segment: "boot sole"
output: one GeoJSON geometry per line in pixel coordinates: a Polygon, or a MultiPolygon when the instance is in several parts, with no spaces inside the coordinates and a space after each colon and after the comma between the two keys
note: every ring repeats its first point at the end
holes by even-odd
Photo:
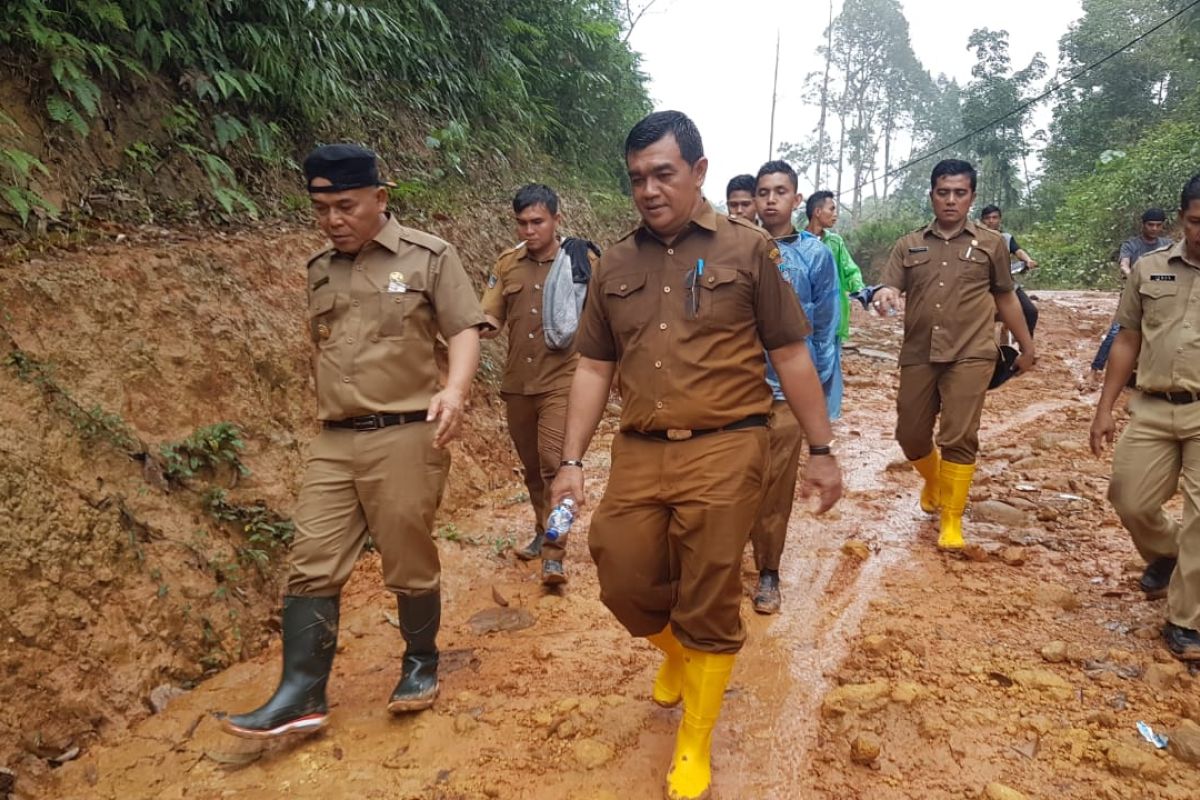
{"type": "Polygon", "coordinates": [[[329,719],[327,714],[310,715],[296,719],[270,729],[262,730],[245,728],[235,725],[227,718],[221,719],[221,727],[225,732],[242,738],[259,740],[272,739],[296,733],[312,733],[324,727],[329,719]]]}
{"type": "Polygon", "coordinates": [[[538,553],[530,553],[527,551],[513,551],[516,557],[524,561],[529,561],[534,559],[540,556],[540,552],[538,553]]]}
{"type": "Polygon", "coordinates": [[[1187,650],[1181,653],[1174,650],[1168,647],[1168,651],[1172,654],[1173,657],[1180,661],[1192,663],[1196,662],[1200,662],[1200,648],[1187,650]]]}
{"type": "Polygon", "coordinates": [[[543,577],[541,583],[546,586],[558,586],[566,584],[568,581],[566,575],[552,574],[543,577]]]}
{"type": "Polygon", "coordinates": [[[1156,600],[1166,598],[1168,594],[1168,590],[1164,588],[1160,590],[1147,591],[1143,590],[1143,593],[1146,600],[1156,600]]]}
{"type": "Polygon", "coordinates": [[[755,603],[752,603],[755,612],[761,615],[772,615],[777,614],[780,610],[780,605],[766,606],[755,603]]]}
{"type": "Polygon", "coordinates": [[[418,698],[399,700],[393,700],[388,703],[387,708],[388,712],[392,714],[401,714],[425,710],[432,707],[440,691],[440,683],[430,695],[424,698],[418,698]]]}
{"type": "Polygon", "coordinates": [[[668,709],[677,707],[682,701],[682,696],[672,701],[666,701],[652,696],[652,702],[661,708],[668,709]]]}

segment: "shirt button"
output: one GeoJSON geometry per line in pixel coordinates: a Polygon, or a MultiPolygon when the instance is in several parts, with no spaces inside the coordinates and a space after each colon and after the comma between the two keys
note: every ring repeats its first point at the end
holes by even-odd
{"type": "Polygon", "coordinates": [[[670,255],[674,255],[674,251],[671,247],[667,250],[667,254],[670,255]]]}
{"type": "Polygon", "coordinates": [[[394,303],[398,304],[402,302],[402,298],[398,296],[394,298],[394,303]]]}
{"type": "Polygon", "coordinates": [[[348,337],[347,339],[347,343],[349,344],[353,344],[354,343],[354,339],[352,337],[348,337]]]}
{"type": "Polygon", "coordinates": [[[659,409],[663,408],[663,404],[664,405],[662,401],[657,401],[655,405],[657,409],[659,409]]]}
{"type": "Polygon", "coordinates": [[[665,331],[667,329],[667,325],[664,321],[664,323],[660,323],[659,327],[660,329],[665,331]]]}
{"type": "Polygon", "coordinates": [[[358,300],[353,300],[352,302],[352,306],[357,308],[360,304],[358,300]]]}
{"type": "Polygon", "coordinates": [[[670,293],[671,289],[671,287],[669,286],[664,286],[664,292],[666,293],[670,293]]]}
{"type": "Polygon", "coordinates": [[[662,362],[660,361],[656,361],[655,364],[655,368],[661,368],[662,366],[662,362]]]}
{"type": "Polygon", "coordinates": [[[531,313],[535,315],[539,313],[538,309],[535,307],[531,309],[531,313]]]}
{"type": "Polygon", "coordinates": [[[621,284],[619,287],[619,291],[623,291],[627,289],[627,284],[621,284]]]}
{"type": "Polygon", "coordinates": [[[935,303],[935,308],[940,309],[941,307],[940,303],[936,304],[935,303]]]}
{"type": "Polygon", "coordinates": [[[534,339],[535,337],[535,333],[532,332],[528,334],[528,338],[530,339],[534,339]]]}
{"type": "Polygon", "coordinates": [[[360,264],[355,266],[356,271],[361,271],[364,269],[363,265],[360,264]]]}
{"type": "Polygon", "coordinates": [[[345,383],[350,383],[352,379],[348,376],[343,376],[342,381],[345,383]]]}
{"type": "Polygon", "coordinates": [[[944,261],[940,263],[943,266],[947,266],[948,264],[948,263],[944,261]]]}
{"type": "Polygon", "coordinates": [[[534,289],[536,290],[540,290],[541,287],[540,284],[534,284],[534,289]]]}
{"type": "Polygon", "coordinates": [[[933,325],[933,330],[939,330],[941,326],[937,325],[933,325]]]}
{"type": "Polygon", "coordinates": [[[532,360],[534,360],[530,357],[526,357],[525,360],[526,363],[532,363],[532,360]]]}
{"type": "Polygon", "coordinates": [[[944,282],[939,282],[939,287],[944,287],[944,282]]]}

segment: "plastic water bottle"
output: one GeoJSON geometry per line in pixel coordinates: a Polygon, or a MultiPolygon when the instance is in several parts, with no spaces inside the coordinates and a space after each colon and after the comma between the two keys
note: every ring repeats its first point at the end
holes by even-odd
{"type": "Polygon", "coordinates": [[[568,497],[563,500],[551,512],[548,519],[545,535],[546,540],[550,542],[556,542],[566,537],[570,530],[576,515],[576,503],[572,498],[568,497]]]}

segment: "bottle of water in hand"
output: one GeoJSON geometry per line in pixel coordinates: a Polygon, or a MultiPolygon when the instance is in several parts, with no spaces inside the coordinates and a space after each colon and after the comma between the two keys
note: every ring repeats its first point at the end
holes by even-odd
{"type": "Polygon", "coordinates": [[[566,497],[551,512],[547,521],[545,537],[548,542],[556,542],[564,539],[570,530],[576,515],[576,503],[572,498],[566,497]]]}

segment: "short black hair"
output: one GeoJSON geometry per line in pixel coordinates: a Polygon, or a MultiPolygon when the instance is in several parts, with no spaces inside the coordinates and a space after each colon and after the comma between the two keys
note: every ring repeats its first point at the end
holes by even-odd
{"type": "Polygon", "coordinates": [[[512,201],[514,213],[520,213],[529,207],[541,204],[553,215],[558,213],[559,205],[559,198],[555,191],[546,185],[537,183],[531,183],[518,190],[512,201]]]}
{"type": "Polygon", "coordinates": [[[1142,223],[1153,222],[1166,222],[1166,214],[1161,208],[1149,208],[1142,214],[1142,223]]]}
{"type": "Polygon", "coordinates": [[[746,191],[753,196],[756,189],[756,180],[754,176],[749,174],[742,174],[734,177],[728,182],[726,190],[726,200],[735,192],[740,191],[746,191]]]}
{"type": "Polygon", "coordinates": [[[1193,201],[1200,201],[1200,173],[1197,174],[1192,176],[1184,186],[1181,194],[1180,209],[1182,212],[1186,212],[1193,201]]]}
{"type": "Polygon", "coordinates": [[[807,199],[805,209],[807,218],[811,220],[815,212],[828,200],[835,199],[835,195],[832,191],[826,190],[820,190],[815,192],[807,199]]]}
{"type": "Polygon", "coordinates": [[[669,134],[674,136],[684,161],[690,165],[695,165],[704,155],[703,143],[699,132],[694,122],[682,112],[669,110],[652,113],[636,123],[629,133],[625,141],[625,153],[626,159],[632,153],[640,151],[657,142],[669,134]]]}
{"type": "Polygon", "coordinates": [[[969,176],[971,191],[977,191],[977,173],[974,167],[967,161],[956,159],[946,159],[936,164],[931,173],[931,190],[935,189],[939,178],[951,176],[965,175],[969,176]]]}
{"type": "Polygon", "coordinates": [[[756,189],[757,187],[757,181],[766,175],[781,173],[787,175],[793,187],[793,191],[798,191],[798,176],[794,169],[786,162],[782,160],[775,160],[764,163],[760,168],[756,177],[756,189]]]}
{"type": "Polygon", "coordinates": [[[980,215],[981,219],[992,214],[996,214],[1002,216],[1002,209],[997,205],[991,204],[986,206],[981,210],[980,215]]]}

